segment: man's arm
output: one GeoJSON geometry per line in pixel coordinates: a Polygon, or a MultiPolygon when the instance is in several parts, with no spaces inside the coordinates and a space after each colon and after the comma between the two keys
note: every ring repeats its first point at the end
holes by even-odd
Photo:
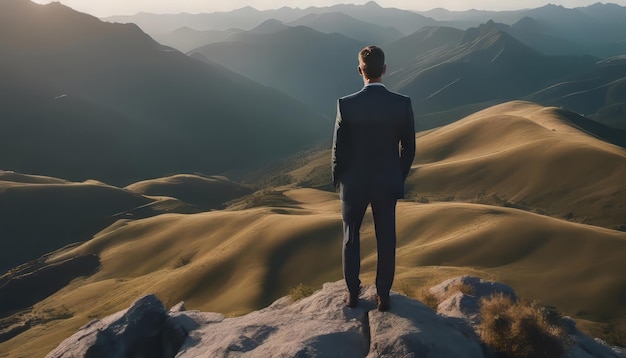
{"type": "Polygon", "coordinates": [[[410,98],[409,98],[406,118],[400,140],[400,156],[403,179],[406,179],[410,170],[411,166],[415,156],[415,130],[414,117],[410,98]]]}
{"type": "Polygon", "coordinates": [[[338,99],[337,104],[337,109],[336,120],[334,130],[332,152],[332,177],[334,187],[339,187],[340,176],[345,164],[342,159],[345,155],[344,151],[345,133],[345,129],[343,125],[340,102],[338,99]]]}

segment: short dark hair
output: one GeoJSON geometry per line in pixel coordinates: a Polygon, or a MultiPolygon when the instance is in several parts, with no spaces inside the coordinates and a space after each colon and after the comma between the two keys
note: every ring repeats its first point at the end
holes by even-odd
{"type": "Polygon", "coordinates": [[[383,74],[385,63],[385,57],[384,53],[382,49],[376,46],[368,46],[360,51],[359,56],[359,60],[362,65],[361,68],[366,77],[371,79],[380,78],[383,74]]]}

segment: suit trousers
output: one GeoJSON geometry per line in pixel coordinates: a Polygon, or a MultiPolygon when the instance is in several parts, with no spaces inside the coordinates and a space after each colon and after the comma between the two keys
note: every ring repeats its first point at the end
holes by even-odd
{"type": "Polygon", "coordinates": [[[392,286],[395,272],[396,236],[396,225],[395,221],[396,211],[396,199],[370,200],[342,200],[343,232],[343,274],[349,291],[353,293],[359,293],[361,283],[359,278],[360,268],[360,229],[367,207],[371,204],[374,222],[378,256],[377,262],[376,281],[377,294],[381,296],[388,296],[392,286]]]}

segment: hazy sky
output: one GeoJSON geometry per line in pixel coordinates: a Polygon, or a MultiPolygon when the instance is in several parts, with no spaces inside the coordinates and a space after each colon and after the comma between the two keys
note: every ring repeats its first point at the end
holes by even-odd
{"type": "MultiPolygon", "coordinates": [[[[178,13],[182,12],[193,13],[224,11],[250,6],[260,10],[278,8],[284,6],[305,8],[311,6],[327,6],[342,3],[365,4],[367,0],[348,1],[314,0],[303,1],[299,0],[194,0],[60,0],[60,2],[82,12],[86,12],[96,16],[105,16],[125,14],[134,14],[138,12],[169,13],[178,13]]],[[[510,10],[539,7],[549,3],[561,5],[570,8],[588,5],[599,1],[595,0],[463,0],[377,0],[378,4],[384,7],[394,7],[412,10],[428,10],[439,7],[455,10],[479,9],[486,10],[510,10]]],[[[626,0],[615,0],[610,2],[626,6],[626,0]]],[[[33,0],[38,3],[49,3],[51,0],[33,0]]]]}

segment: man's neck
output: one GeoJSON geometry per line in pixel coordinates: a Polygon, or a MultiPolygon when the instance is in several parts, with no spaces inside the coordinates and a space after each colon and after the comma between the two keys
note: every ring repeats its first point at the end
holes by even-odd
{"type": "Polygon", "coordinates": [[[382,84],[382,77],[377,78],[373,79],[363,77],[364,85],[366,86],[370,84],[382,84]]]}

